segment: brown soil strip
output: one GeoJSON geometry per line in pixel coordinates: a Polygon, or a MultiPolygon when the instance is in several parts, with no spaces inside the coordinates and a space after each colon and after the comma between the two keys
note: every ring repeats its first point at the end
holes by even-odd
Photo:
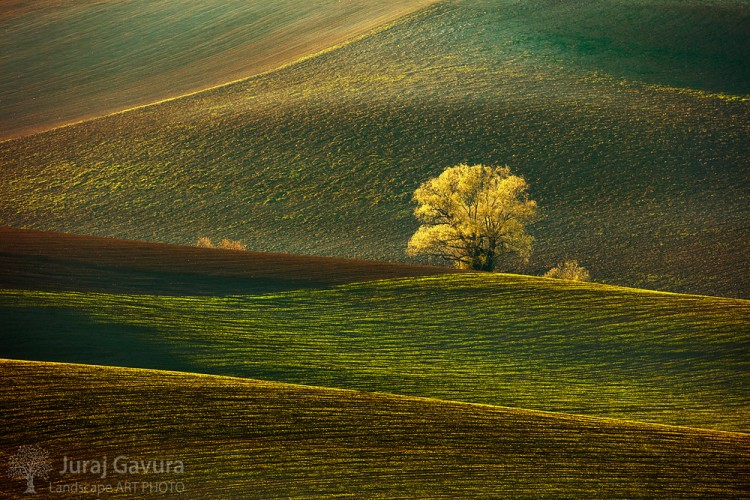
{"type": "Polygon", "coordinates": [[[0,287],[42,290],[68,290],[189,295],[219,295],[267,292],[292,289],[325,287],[354,282],[442,274],[456,272],[450,268],[390,263],[374,261],[210,249],[59,233],[0,227],[0,287]]]}

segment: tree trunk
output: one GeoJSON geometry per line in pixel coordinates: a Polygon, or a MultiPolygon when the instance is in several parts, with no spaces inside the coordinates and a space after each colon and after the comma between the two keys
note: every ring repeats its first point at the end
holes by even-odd
{"type": "Polygon", "coordinates": [[[475,246],[469,249],[470,268],[473,270],[483,271],[485,266],[481,248],[475,246]]]}
{"type": "Polygon", "coordinates": [[[33,475],[29,475],[26,479],[27,479],[27,488],[25,492],[23,493],[28,494],[36,494],[36,493],[33,481],[34,477],[33,475]]]}
{"type": "Polygon", "coordinates": [[[477,245],[470,249],[469,256],[471,260],[471,268],[474,270],[483,271],[487,271],[489,272],[494,270],[496,258],[496,243],[490,239],[489,248],[487,251],[479,245],[477,245]]]}
{"type": "Polygon", "coordinates": [[[485,262],[486,271],[493,271],[495,266],[495,261],[496,257],[494,249],[490,249],[487,253],[486,257],[485,262]]]}

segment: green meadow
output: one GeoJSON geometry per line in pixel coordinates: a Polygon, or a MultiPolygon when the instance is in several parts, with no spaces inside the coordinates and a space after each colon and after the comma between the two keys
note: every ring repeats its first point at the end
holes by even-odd
{"type": "Polygon", "coordinates": [[[474,2],[445,0],[351,43],[251,79],[192,96],[0,144],[0,223],[15,226],[192,245],[199,236],[244,240],[252,250],[405,261],[404,247],[418,225],[412,214],[411,194],[420,183],[456,162],[507,164],[527,178],[545,216],[530,229],[537,241],[533,262],[518,271],[539,275],[562,258],[578,258],[597,281],[643,288],[748,298],[748,146],[749,132],[747,6],[742,2],[613,2],[474,2]]]}
{"type": "Polygon", "coordinates": [[[667,294],[512,275],[466,274],[418,278],[407,278],[274,293],[223,297],[162,296],[22,290],[0,291],[0,311],[5,326],[0,338],[0,357],[8,358],[164,369],[433,398],[667,424],[746,432],[750,429],[748,371],[750,306],[747,301],[667,294]]]}
{"type": "MultiPolygon", "coordinates": [[[[42,496],[72,483],[95,485],[150,481],[179,482],[185,494],[158,495],[168,498],[410,498],[585,497],[629,498],[686,496],[741,497],[747,493],[750,444],[748,435],[560,415],[505,408],[180,373],[0,360],[0,418],[7,428],[0,437],[0,460],[5,460],[16,443],[39,443],[54,457],[49,480],[36,480],[37,491],[42,496]],[[131,460],[182,460],[184,472],[155,476],[116,473],[113,463],[119,455],[131,460]],[[108,460],[108,476],[60,474],[64,455],[70,460],[108,460]]],[[[0,476],[0,497],[17,498],[26,482],[0,476]]],[[[100,497],[151,498],[138,489],[135,493],[104,493],[100,497]]]]}

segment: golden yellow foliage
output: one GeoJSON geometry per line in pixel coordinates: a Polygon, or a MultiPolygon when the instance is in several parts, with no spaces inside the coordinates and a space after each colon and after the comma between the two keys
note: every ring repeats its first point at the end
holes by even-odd
{"type": "Polygon", "coordinates": [[[525,260],[530,257],[533,238],[525,230],[525,226],[536,218],[536,201],[528,199],[528,185],[522,177],[512,175],[509,167],[460,164],[446,169],[442,174],[423,183],[415,192],[413,198],[418,205],[414,213],[423,224],[410,239],[407,249],[409,255],[423,254],[448,260],[458,267],[480,270],[494,270],[502,254],[516,254],[525,260]]]}
{"type": "Polygon", "coordinates": [[[209,237],[200,237],[196,244],[197,247],[206,248],[216,248],[230,250],[247,251],[246,245],[241,242],[242,241],[230,240],[225,238],[221,240],[219,244],[214,245],[209,237]]]}
{"type": "Polygon", "coordinates": [[[197,247],[204,248],[214,248],[214,246],[210,238],[204,236],[199,238],[196,244],[197,247]]]}
{"type": "Polygon", "coordinates": [[[217,248],[229,250],[247,251],[246,245],[239,241],[229,240],[225,238],[221,240],[221,241],[217,246],[217,248]]]}
{"type": "Polygon", "coordinates": [[[549,278],[562,279],[576,281],[590,281],[590,275],[588,271],[575,260],[566,260],[551,269],[543,276],[549,278]]]}

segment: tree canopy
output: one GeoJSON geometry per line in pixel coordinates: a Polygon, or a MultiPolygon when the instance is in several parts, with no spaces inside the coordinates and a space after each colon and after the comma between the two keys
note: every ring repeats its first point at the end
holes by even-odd
{"type": "Polygon", "coordinates": [[[514,254],[527,261],[530,255],[533,239],[526,231],[526,225],[535,219],[537,211],[536,202],[528,198],[528,184],[523,178],[512,174],[509,167],[460,164],[446,169],[442,174],[425,182],[414,192],[413,200],[418,204],[414,214],[423,223],[408,242],[407,253],[411,255],[422,254],[447,260],[460,268],[490,271],[495,270],[504,255],[514,254]]]}

